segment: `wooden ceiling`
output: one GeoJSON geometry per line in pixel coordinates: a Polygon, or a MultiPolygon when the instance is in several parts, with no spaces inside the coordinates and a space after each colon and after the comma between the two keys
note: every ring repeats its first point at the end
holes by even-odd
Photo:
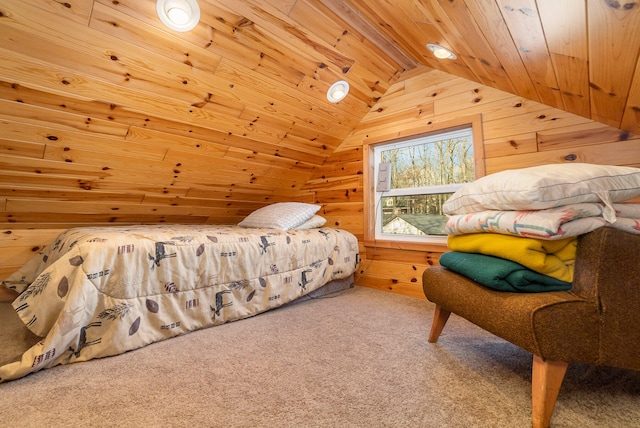
{"type": "Polygon", "coordinates": [[[375,40],[382,38],[390,43],[379,44],[390,57],[407,69],[417,64],[425,65],[613,126],[637,133],[640,129],[640,3],[636,0],[400,0],[320,0],[350,24],[375,40]],[[458,58],[454,60],[437,60],[425,47],[425,43],[438,43],[454,51],[458,58]],[[400,50],[388,49],[389,45],[400,50]]]}
{"type": "Polygon", "coordinates": [[[180,34],[164,27],[155,13],[156,0],[7,0],[0,4],[0,192],[12,221],[33,222],[56,216],[56,202],[65,202],[67,218],[75,218],[68,210],[93,216],[94,221],[131,221],[145,215],[149,221],[221,221],[238,219],[260,203],[293,197],[371,109],[384,108],[377,102],[393,84],[404,76],[437,69],[635,133],[640,133],[640,5],[638,0],[292,0],[199,0],[202,16],[196,29],[180,34]],[[348,98],[334,105],[324,95],[333,82],[344,79],[352,85],[348,98]],[[425,43],[440,43],[456,52],[457,60],[437,60],[425,43]],[[42,209],[39,200],[51,202],[42,209]]]}

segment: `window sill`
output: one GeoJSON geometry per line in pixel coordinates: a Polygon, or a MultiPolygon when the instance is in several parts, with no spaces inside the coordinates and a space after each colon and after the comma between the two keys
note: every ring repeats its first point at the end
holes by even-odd
{"type": "Polygon", "coordinates": [[[407,242],[401,241],[379,240],[365,240],[363,243],[365,247],[371,247],[405,250],[427,252],[442,252],[449,251],[446,242],[440,243],[429,243],[407,242]]]}

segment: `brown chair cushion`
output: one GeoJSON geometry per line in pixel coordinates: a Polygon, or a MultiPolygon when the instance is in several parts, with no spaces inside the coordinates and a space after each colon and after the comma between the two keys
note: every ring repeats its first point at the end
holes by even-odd
{"type": "Polygon", "coordinates": [[[602,228],[580,237],[572,290],[537,293],[518,293],[491,290],[463,276],[439,266],[428,268],[423,274],[423,289],[428,300],[472,322],[482,328],[546,360],[585,363],[640,369],[640,236],[609,228],[602,228]]]}

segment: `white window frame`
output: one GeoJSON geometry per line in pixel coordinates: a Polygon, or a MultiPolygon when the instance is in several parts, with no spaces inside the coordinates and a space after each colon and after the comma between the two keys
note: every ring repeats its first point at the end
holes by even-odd
{"type": "Polygon", "coordinates": [[[365,159],[368,163],[365,169],[370,173],[365,178],[366,191],[365,196],[365,242],[388,243],[396,242],[400,248],[408,248],[415,244],[419,246],[426,244],[446,245],[447,236],[435,235],[413,235],[383,234],[381,225],[382,221],[382,209],[381,202],[383,197],[422,194],[453,193],[465,183],[448,185],[401,189],[394,189],[384,192],[376,192],[375,188],[377,183],[378,165],[381,160],[380,152],[390,148],[414,145],[418,139],[418,144],[432,142],[466,133],[470,130],[473,140],[475,178],[483,176],[485,171],[480,114],[473,117],[445,123],[438,126],[430,126],[426,129],[421,128],[365,141],[365,159]]]}
{"type": "MultiPolygon", "coordinates": [[[[413,242],[446,242],[446,236],[442,235],[409,235],[384,233],[382,229],[382,211],[381,202],[383,197],[411,196],[412,195],[429,195],[447,193],[453,193],[464,185],[464,183],[456,184],[417,187],[397,189],[390,189],[389,191],[381,192],[376,191],[374,201],[376,209],[374,232],[374,238],[377,240],[391,240],[413,242]]],[[[441,140],[470,137],[473,142],[473,131],[471,125],[457,129],[449,130],[411,137],[394,142],[384,143],[373,146],[374,165],[379,165],[382,160],[382,152],[399,148],[404,148],[417,145],[436,143],[441,140]]],[[[379,168],[376,167],[374,181],[378,183],[378,176],[379,168]]]]}

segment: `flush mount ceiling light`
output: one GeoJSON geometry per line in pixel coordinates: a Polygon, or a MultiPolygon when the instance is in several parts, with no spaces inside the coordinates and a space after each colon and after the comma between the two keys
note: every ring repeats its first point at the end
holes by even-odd
{"type": "Polygon", "coordinates": [[[333,103],[336,103],[344,99],[347,95],[349,91],[349,85],[347,81],[341,80],[331,85],[327,92],[327,100],[333,103]]]}
{"type": "Polygon", "coordinates": [[[162,23],[169,28],[175,31],[184,32],[191,30],[198,24],[200,17],[200,9],[196,0],[158,0],[156,7],[157,13],[162,23]]]}
{"type": "Polygon", "coordinates": [[[440,45],[436,44],[429,43],[428,45],[427,43],[427,48],[432,51],[435,56],[440,59],[449,59],[453,60],[457,58],[457,56],[450,50],[440,45]]]}

